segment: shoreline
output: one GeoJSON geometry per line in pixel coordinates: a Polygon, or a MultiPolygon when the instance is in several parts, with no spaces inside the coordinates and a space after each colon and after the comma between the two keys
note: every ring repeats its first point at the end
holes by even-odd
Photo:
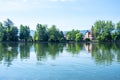
{"type": "Polygon", "coordinates": [[[20,41],[0,41],[0,43],[120,43],[120,41],[103,41],[94,40],[90,41],[58,41],[54,42],[48,41],[26,41],[28,42],[20,41]]]}

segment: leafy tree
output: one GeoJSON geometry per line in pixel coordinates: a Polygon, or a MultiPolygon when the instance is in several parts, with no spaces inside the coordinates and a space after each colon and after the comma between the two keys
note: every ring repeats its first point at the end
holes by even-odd
{"type": "Polygon", "coordinates": [[[20,25],[20,39],[23,41],[27,42],[29,40],[30,36],[30,30],[29,26],[26,26],[20,25]]]}
{"type": "Polygon", "coordinates": [[[4,20],[4,26],[9,28],[15,24],[9,19],[8,18],[5,22],[4,20]]]}
{"type": "Polygon", "coordinates": [[[116,25],[116,27],[117,31],[115,37],[116,35],[116,40],[120,40],[120,20],[116,25]]]}
{"type": "Polygon", "coordinates": [[[38,41],[38,34],[35,30],[34,37],[34,41],[38,41]]]}
{"type": "Polygon", "coordinates": [[[96,21],[92,27],[92,30],[95,38],[97,38],[100,34],[101,36],[101,33],[105,30],[103,30],[105,25],[105,21],[104,21],[98,20],[100,21],[96,21]]]}
{"type": "Polygon", "coordinates": [[[65,41],[66,40],[64,36],[63,31],[60,31],[59,34],[59,40],[61,41],[65,41]]]}
{"type": "Polygon", "coordinates": [[[115,26],[112,22],[113,21],[102,21],[98,20],[100,21],[96,21],[92,28],[93,34],[96,39],[104,41],[107,41],[110,40],[108,41],[112,40],[112,31],[114,30],[115,26]]]}
{"type": "Polygon", "coordinates": [[[47,41],[48,40],[47,29],[47,25],[37,24],[36,31],[34,35],[35,40],[42,41],[47,41]]]}
{"type": "Polygon", "coordinates": [[[49,41],[57,41],[59,39],[57,37],[58,31],[55,25],[51,25],[53,26],[48,29],[48,33],[49,41]]]}
{"type": "Polygon", "coordinates": [[[51,25],[53,26],[49,28],[48,31],[48,41],[53,41],[54,42],[63,40],[64,38],[63,32],[59,31],[59,29],[57,29],[55,25],[51,25]]]}
{"type": "Polygon", "coordinates": [[[69,32],[71,31],[67,32],[66,37],[67,40],[71,40],[71,32],[69,32]]]}
{"type": "Polygon", "coordinates": [[[120,34],[120,20],[117,24],[117,30],[120,34]]]}
{"type": "Polygon", "coordinates": [[[18,28],[14,26],[12,28],[11,26],[10,33],[10,41],[18,41],[18,28]]]}
{"type": "Polygon", "coordinates": [[[66,36],[67,40],[69,40],[76,41],[74,40],[79,41],[81,38],[82,40],[82,35],[79,30],[74,30],[74,29],[71,31],[67,32],[66,36]]]}
{"type": "Polygon", "coordinates": [[[112,34],[112,40],[116,41],[117,39],[118,41],[118,35],[120,35],[116,32],[115,32],[113,33],[112,34]]]}
{"type": "Polygon", "coordinates": [[[113,21],[106,21],[106,24],[104,28],[102,29],[106,32],[110,33],[115,29],[115,25],[111,22],[113,21]]]}
{"type": "Polygon", "coordinates": [[[17,41],[18,39],[18,28],[14,26],[14,24],[10,19],[6,19],[8,20],[4,21],[4,41],[17,41]]]}
{"type": "Polygon", "coordinates": [[[82,35],[80,32],[76,34],[76,41],[81,41],[83,36],[82,35]]]}
{"type": "Polygon", "coordinates": [[[4,28],[1,22],[0,23],[0,41],[3,41],[4,35],[4,28]]]}
{"type": "Polygon", "coordinates": [[[107,36],[106,35],[106,40],[112,40],[112,32],[115,28],[115,25],[111,22],[113,21],[107,21],[106,23],[104,32],[106,32],[107,36]]]}

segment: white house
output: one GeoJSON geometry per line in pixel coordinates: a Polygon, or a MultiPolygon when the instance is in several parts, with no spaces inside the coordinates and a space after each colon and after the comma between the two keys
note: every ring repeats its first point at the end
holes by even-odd
{"type": "Polygon", "coordinates": [[[87,30],[85,34],[83,39],[86,40],[84,39],[90,38],[88,39],[93,40],[93,37],[92,32],[87,30]]]}

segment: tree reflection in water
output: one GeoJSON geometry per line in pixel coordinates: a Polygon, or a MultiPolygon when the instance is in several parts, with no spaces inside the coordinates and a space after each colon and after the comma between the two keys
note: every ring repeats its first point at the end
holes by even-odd
{"type": "Polygon", "coordinates": [[[66,51],[74,55],[75,54],[79,54],[80,52],[83,48],[83,44],[77,43],[70,43],[66,44],[66,51]]]}
{"type": "Polygon", "coordinates": [[[30,48],[32,47],[32,43],[21,43],[19,44],[20,54],[20,59],[27,59],[28,58],[29,60],[30,54],[30,48]]]}
{"type": "Polygon", "coordinates": [[[105,44],[93,44],[93,49],[91,50],[93,50],[91,54],[92,54],[92,56],[94,59],[97,65],[98,64],[103,64],[101,65],[105,64],[108,65],[112,64],[112,62],[116,60],[118,62],[120,62],[120,49],[119,51],[120,47],[120,44],[115,44],[107,43],[105,44]]]}
{"type": "Polygon", "coordinates": [[[95,43],[94,44],[90,43],[85,44],[77,43],[65,43],[67,44],[63,43],[38,43],[34,44],[30,43],[19,43],[21,44],[15,43],[0,43],[0,64],[3,64],[9,67],[12,63],[12,61],[18,58],[19,56],[21,60],[25,59],[29,59],[30,58],[31,48],[32,47],[34,47],[34,52],[36,56],[37,61],[41,61],[47,59],[49,57],[53,58],[51,59],[56,59],[58,55],[59,58],[59,54],[63,53],[64,49],[67,53],[71,54],[76,55],[74,54],[81,55],[83,55],[79,53],[82,51],[85,53],[87,52],[91,53],[91,56],[93,60],[94,60],[96,64],[103,65],[103,64],[108,65],[112,64],[113,61],[116,61],[120,63],[120,44],[107,43],[103,44],[95,43]],[[20,55],[17,54],[20,53],[20,55]]]}
{"type": "Polygon", "coordinates": [[[59,43],[60,44],[56,43],[42,43],[38,44],[34,44],[34,47],[37,58],[38,61],[42,61],[40,60],[47,58],[47,56],[49,56],[50,55],[54,60],[56,58],[56,54],[57,56],[58,54],[63,52],[63,48],[65,44],[59,43]]]}
{"type": "Polygon", "coordinates": [[[0,46],[0,61],[2,61],[5,65],[9,67],[11,65],[13,60],[17,58],[18,52],[18,44],[16,43],[10,43],[4,44],[6,43],[1,43],[0,46]]]}

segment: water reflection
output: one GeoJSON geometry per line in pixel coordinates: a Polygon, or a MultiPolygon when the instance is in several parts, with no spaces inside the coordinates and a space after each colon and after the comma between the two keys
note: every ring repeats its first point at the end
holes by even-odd
{"type": "Polygon", "coordinates": [[[70,44],[66,44],[66,49],[67,47],[66,51],[72,54],[79,54],[80,52],[83,48],[83,44],[77,43],[68,43],[70,44]]]}
{"type": "Polygon", "coordinates": [[[32,47],[32,43],[21,43],[19,44],[20,54],[20,58],[22,59],[26,59],[30,57],[30,48],[32,47]]]}
{"type": "Polygon", "coordinates": [[[56,54],[57,56],[58,54],[63,52],[63,47],[64,49],[65,44],[49,43],[43,43],[39,44],[34,44],[34,47],[37,58],[38,61],[42,61],[40,60],[47,58],[48,54],[49,55],[54,59],[56,58],[56,54]]]}
{"type": "Polygon", "coordinates": [[[104,44],[91,44],[93,45],[93,49],[91,50],[93,50],[91,54],[97,64],[106,64],[108,65],[112,64],[113,60],[114,61],[120,62],[120,44],[113,44],[108,43],[104,44]]]}
{"type": "Polygon", "coordinates": [[[36,57],[37,62],[38,61],[41,61],[48,58],[49,57],[53,58],[51,59],[56,59],[59,54],[63,54],[63,51],[65,51],[70,54],[71,54],[75,55],[73,54],[83,55],[79,53],[82,53],[80,52],[89,53],[87,52],[91,53],[91,56],[95,63],[98,64],[102,65],[105,64],[109,65],[113,63],[111,62],[120,62],[120,44],[112,44],[108,43],[104,44],[97,44],[99,43],[93,44],[89,43],[85,44],[77,43],[58,43],[60,44],[54,43],[43,43],[35,44],[27,43],[29,44],[23,43],[20,44],[16,43],[0,43],[0,63],[5,65],[9,67],[12,63],[12,61],[13,61],[19,58],[22,60],[24,59],[28,59],[32,58],[30,56],[31,52],[31,48],[34,47],[33,51],[36,57]]]}
{"type": "Polygon", "coordinates": [[[0,46],[0,61],[4,63],[2,64],[4,64],[9,67],[12,63],[13,60],[17,58],[18,52],[17,48],[18,50],[18,44],[16,43],[12,43],[4,44],[6,43],[1,43],[0,46]]]}
{"type": "Polygon", "coordinates": [[[87,43],[83,44],[85,49],[88,53],[91,53],[93,48],[93,44],[91,43],[87,43]]]}

